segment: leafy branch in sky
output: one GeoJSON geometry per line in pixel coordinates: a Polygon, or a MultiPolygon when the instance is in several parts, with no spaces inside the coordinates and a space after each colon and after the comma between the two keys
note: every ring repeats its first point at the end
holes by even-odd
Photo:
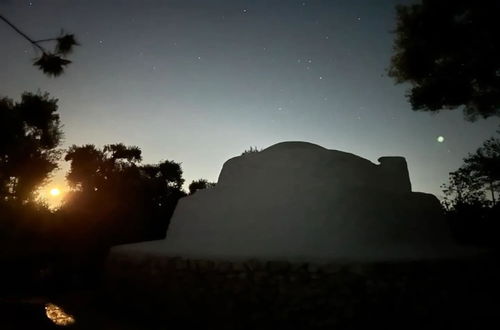
{"type": "Polygon", "coordinates": [[[6,18],[0,14],[0,19],[4,22],[20,35],[31,43],[36,50],[41,51],[41,55],[35,59],[33,64],[39,68],[45,75],[57,77],[64,72],[65,67],[72,62],[66,58],[70,54],[71,54],[75,46],[79,45],[73,34],[67,34],[61,31],[59,37],[46,39],[35,40],[31,38],[6,18]],[[40,44],[49,42],[56,43],[53,50],[49,51],[40,44]]]}
{"type": "Polygon", "coordinates": [[[500,2],[494,0],[468,1],[443,0],[439,1],[422,0],[415,3],[397,6],[394,48],[389,74],[398,83],[410,83],[407,96],[414,110],[437,112],[443,110],[463,109],[466,118],[470,120],[500,115],[500,35],[497,31],[497,18],[500,7],[500,2]]]}

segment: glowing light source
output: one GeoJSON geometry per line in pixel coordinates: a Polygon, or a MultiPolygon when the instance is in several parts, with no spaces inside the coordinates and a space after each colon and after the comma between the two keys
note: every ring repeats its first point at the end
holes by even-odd
{"type": "Polygon", "coordinates": [[[52,188],[50,191],[50,193],[52,196],[56,196],[60,195],[61,192],[60,189],[56,188],[52,188]]]}
{"type": "Polygon", "coordinates": [[[442,143],[443,143],[445,139],[444,138],[443,136],[438,136],[437,138],[437,142],[442,143]]]}
{"type": "Polygon", "coordinates": [[[76,322],[75,321],[74,317],[64,312],[65,311],[58,306],[51,303],[46,303],[45,308],[46,316],[55,324],[61,326],[67,326],[72,324],[76,322]]]}

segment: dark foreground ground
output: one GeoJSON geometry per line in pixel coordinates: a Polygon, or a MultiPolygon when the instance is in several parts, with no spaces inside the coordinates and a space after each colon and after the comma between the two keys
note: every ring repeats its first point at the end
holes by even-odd
{"type": "Polygon", "coordinates": [[[11,297],[0,300],[0,329],[101,329],[122,329],[129,330],[154,328],[155,329],[163,329],[163,327],[158,327],[150,323],[146,325],[139,320],[130,317],[115,310],[110,310],[106,303],[101,301],[102,294],[96,290],[85,290],[69,292],[63,295],[52,296],[24,297],[11,297]],[[57,325],[47,317],[45,307],[47,303],[55,304],[60,307],[74,318],[75,323],[65,326],[61,325],[57,325]]]}
{"type": "Polygon", "coordinates": [[[500,327],[500,262],[496,254],[470,259],[414,262],[317,265],[251,261],[236,263],[142,256],[134,258],[115,256],[107,259],[91,258],[94,262],[77,262],[79,266],[64,264],[39,267],[27,267],[20,273],[11,270],[19,267],[19,260],[3,269],[0,302],[0,329],[61,329],[46,317],[45,307],[47,303],[57,304],[76,320],[68,329],[362,329],[370,328],[397,329],[493,329],[500,327]]]}

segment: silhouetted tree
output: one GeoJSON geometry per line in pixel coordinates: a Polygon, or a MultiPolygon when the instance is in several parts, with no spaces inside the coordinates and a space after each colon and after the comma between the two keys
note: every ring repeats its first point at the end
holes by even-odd
{"type": "Polygon", "coordinates": [[[485,195],[482,189],[483,185],[470,176],[469,169],[461,168],[449,174],[449,182],[441,186],[445,195],[443,203],[446,209],[449,210],[455,209],[458,205],[469,204],[467,205],[478,204],[484,205],[485,201],[485,195]]]}
{"type": "Polygon", "coordinates": [[[69,148],[64,159],[70,162],[70,170],[67,176],[69,185],[79,191],[90,192],[98,191],[100,189],[105,189],[106,185],[116,180],[117,174],[120,178],[125,173],[138,172],[137,165],[141,160],[141,150],[137,147],[127,147],[122,144],[114,144],[112,145],[105,145],[102,150],[98,149],[93,145],[86,145],[79,147],[74,145],[69,148]]]}
{"type": "Polygon", "coordinates": [[[34,64],[48,76],[60,76],[64,71],[65,67],[72,62],[66,58],[73,50],[74,46],[79,45],[73,34],[66,34],[61,31],[60,36],[55,38],[36,40],[31,38],[6,18],[2,15],[0,15],[0,20],[2,20],[24,38],[29,41],[37,52],[41,52],[40,56],[34,59],[34,64]],[[53,50],[49,51],[40,44],[47,42],[55,42],[55,46],[53,50]]]}
{"type": "Polygon", "coordinates": [[[485,191],[489,191],[492,204],[496,204],[497,199],[495,195],[500,189],[500,139],[492,137],[484,142],[482,146],[474,153],[467,156],[464,160],[464,164],[457,170],[450,173],[449,183],[442,186],[446,195],[445,204],[447,208],[451,208],[456,204],[469,204],[479,202],[484,202],[486,199],[485,191]]]}
{"type": "Polygon", "coordinates": [[[23,203],[33,199],[36,188],[41,185],[51,172],[57,167],[57,163],[60,153],[57,148],[60,144],[62,133],[59,120],[57,100],[52,98],[47,94],[41,94],[23,93],[21,101],[16,103],[7,98],[0,99],[0,201],[14,200],[23,203]]]}
{"type": "Polygon", "coordinates": [[[494,194],[499,191],[500,181],[500,140],[496,138],[490,138],[474,153],[464,159],[464,163],[458,170],[451,173],[449,183],[442,186],[446,196],[443,203],[447,211],[447,216],[456,239],[464,244],[487,245],[496,245],[500,234],[500,224],[498,220],[500,216],[500,206],[494,194]],[[488,191],[491,199],[486,199],[488,191]]]}
{"type": "Polygon", "coordinates": [[[216,186],[216,183],[212,182],[209,182],[205,179],[201,179],[197,180],[193,180],[190,184],[188,188],[189,190],[189,194],[191,195],[195,193],[196,191],[204,189],[211,188],[216,186]]]}
{"type": "Polygon", "coordinates": [[[482,146],[473,154],[464,159],[464,167],[471,179],[481,186],[483,190],[489,190],[491,198],[493,204],[496,204],[496,200],[495,193],[500,191],[500,139],[492,137],[484,142],[482,146]]]}
{"type": "Polygon", "coordinates": [[[467,119],[472,120],[478,117],[500,116],[500,36],[497,25],[498,14],[500,10],[500,2],[496,0],[475,1],[471,0],[423,0],[416,4],[397,6],[397,26],[395,31],[394,54],[392,58],[389,73],[398,83],[409,82],[412,86],[407,95],[414,110],[433,111],[463,107],[467,119]]]}
{"type": "Polygon", "coordinates": [[[70,219],[87,219],[81,230],[85,240],[90,236],[94,236],[104,244],[112,244],[152,239],[158,239],[164,237],[171,216],[178,200],[186,194],[181,189],[183,181],[180,164],[172,161],[165,161],[152,165],[141,165],[141,150],[137,147],[129,147],[122,144],[111,144],[99,149],[93,145],[71,146],[64,159],[71,162],[67,180],[73,189],[60,210],[70,219]]]}
{"type": "MultiPolygon", "coordinates": [[[[50,174],[57,166],[60,152],[57,148],[60,143],[62,133],[59,120],[57,100],[52,98],[47,94],[40,94],[24,93],[18,103],[8,98],[0,98],[0,258],[4,264],[8,260],[13,260],[12,264],[5,264],[3,268],[4,273],[15,272],[14,280],[24,276],[26,285],[26,275],[35,270],[39,261],[52,252],[54,247],[52,237],[55,222],[53,214],[46,205],[36,200],[36,189],[43,184],[50,174]],[[25,268],[19,268],[22,263],[25,268]]],[[[13,282],[8,282],[9,288],[13,282]]]]}

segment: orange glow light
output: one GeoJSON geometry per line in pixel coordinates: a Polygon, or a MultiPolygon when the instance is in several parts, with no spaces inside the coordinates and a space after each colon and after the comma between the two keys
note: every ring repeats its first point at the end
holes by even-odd
{"type": "Polygon", "coordinates": [[[61,192],[60,189],[56,188],[52,188],[50,191],[50,193],[52,196],[56,196],[60,195],[61,192]]]}

